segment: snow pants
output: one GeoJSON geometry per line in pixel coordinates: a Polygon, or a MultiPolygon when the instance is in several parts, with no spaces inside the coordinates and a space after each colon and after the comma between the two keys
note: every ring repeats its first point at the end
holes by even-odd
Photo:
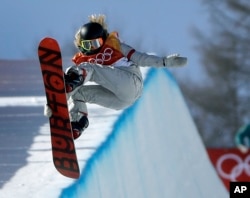
{"type": "Polygon", "coordinates": [[[87,114],[87,108],[85,103],[91,103],[99,105],[108,108],[112,109],[117,110],[123,109],[133,104],[140,96],[142,92],[143,87],[143,83],[141,79],[137,75],[132,72],[130,72],[128,67],[125,71],[119,67],[111,67],[92,64],[85,63],[78,66],[85,70],[87,74],[83,85],[79,86],[76,90],[68,94],[69,109],[71,117],[71,121],[77,121],[81,118],[82,114],[87,114]],[[85,83],[89,81],[97,83],[92,85],[86,85],[85,83]]]}

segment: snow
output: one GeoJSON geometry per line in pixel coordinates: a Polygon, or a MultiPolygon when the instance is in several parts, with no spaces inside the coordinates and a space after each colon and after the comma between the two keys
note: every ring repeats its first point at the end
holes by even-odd
{"type": "MultiPolygon", "coordinates": [[[[143,95],[140,100],[130,108],[123,111],[116,111],[103,108],[96,105],[88,105],[90,118],[90,125],[86,132],[76,143],[77,153],[81,169],[81,178],[77,180],[72,180],[61,175],[57,172],[52,163],[50,139],[47,122],[39,127],[39,130],[28,150],[27,164],[22,167],[5,183],[0,191],[0,197],[9,198],[15,197],[24,198],[38,198],[45,197],[49,198],[62,197],[89,197],[93,198],[98,197],[106,198],[115,197],[144,198],[148,197],[205,198],[216,197],[220,198],[229,197],[210,162],[204,147],[179,89],[172,75],[165,69],[151,69],[147,76],[143,95]]],[[[42,97],[32,96],[30,97],[16,97],[0,98],[0,107],[27,105],[34,106],[42,106],[46,100],[42,97]]]]}
{"type": "Polygon", "coordinates": [[[34,106],[32,107],[39,106],[43,106],[45,103],[45,97],[41,96],[21,96],[15,97],[15,96],[13,97],[0,97],[0,107],[8,107],[13,106],[11,107],[20,106],[24,106],[22,107],[29,106],[34,106]]]}
{"type": "MultiPolygon", "coordinates": [[[[49,197],[53,198],[59,196],[61,189],[67,186],[73,182],[73,180],[60,175],[54,167],[51,154],[51,147],[48,122],[39,128],[39,135],[35,137],[31,146],[28,151],[29,157],[26,159],[28,163],[25,167],[21,168],[9,182],[5,184],[0,192],[0,197],[10,198],[14,197],[18,194],[19,197],[32,198],[49,197]],[[14,191],[10,190],[14,188],[14,191]]],[[[87,131],[80,139],[75,142],[77,150],[80,167],[84,167],[86,162],[100,144],[105,140],[107,135],[111,132],[112,126],[120,112],[100,107],[96,105],[89,105],[90,123],[91,123],[87,131]]],[[[32,106],[39,106],[45,104],[45,97],[5,97],[0,99],[0,106],[9,106],[29,104],[32,106]],[[22,104],[20,101],[26,102],[22,104]]]]}

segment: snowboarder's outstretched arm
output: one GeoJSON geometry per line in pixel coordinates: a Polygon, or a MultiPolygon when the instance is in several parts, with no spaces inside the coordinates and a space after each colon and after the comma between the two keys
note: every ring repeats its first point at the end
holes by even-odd
{"type": "Polygon", "coordinates": [[[165,57],[161,57],[144,53],[139,52],[134,49],[128,45],[124,43],[121,43],[121,50],[122,52],[125,57],[129,57],[129,59],[137,65],[140,66],[146,66],[165,67],[176,67],[183,66],[187,64],[187,59],[188,58],[179,56],[179,54],[173,54],[169,56],[165,57]]]}

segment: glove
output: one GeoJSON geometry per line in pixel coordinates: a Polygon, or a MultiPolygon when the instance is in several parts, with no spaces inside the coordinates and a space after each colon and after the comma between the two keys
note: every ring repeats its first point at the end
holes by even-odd
{"type": "Polygon", "coordinates": [[[49,117],[53,116],[52,115],[52,111],[48,104],[45,104],[44,107],[44,116],[49,117]]]}
{"type": "Polygon", "coordinates": [[[243,153],[247,153],[249,151],[250,145],[250,133],[249,135],[250,129],[250,125],[245,125],[241,127],[240,128],[240,129],[236,132],[234,140],[235,142],[236,147],[243,153]]]}
{"type": "Polygon", "coordinates": [[[237,145],[237,148],[243,153],[247,153],[248,151],[248,147],[244,145],[237,145]]]}
{"type": "Polygon", "coordinates": [[[247,132],[245,127],[243,127],[236,133],[235,138],[235,143],[237,148],[243,153],[247,153],[249,149],[250,145],[250,138],[248,133],[247,132]]]}
{"type": "Polygon", "coordinates": [[[77,88],[78,86],[82,85],[84,81],[84,76],[80,73],[82,73],[81,69],[77,68],[79,67],[73,66],[66,70],[66,71],[64,75],[65,82],[66,88],[66,93],[71,92],[77,88]]]}
{"type": "Polygon", "coordinates": [[[187,64],[187,58],[185,57],[180,57],[180,55],[178,54],[173,54],[171,55],[170,55],[164,58],[164,66],[167,67],[178,67],[183,66],[187,64]]]}

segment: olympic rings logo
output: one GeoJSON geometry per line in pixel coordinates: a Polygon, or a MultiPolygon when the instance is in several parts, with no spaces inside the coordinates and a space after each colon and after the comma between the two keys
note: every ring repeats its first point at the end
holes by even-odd
{"type": "Polygon", "coordinates": [[[216,164],[216,168],[220,176],[231,181],[238,181],[236,180],[245,170],[245,172],[249,177],[250,175],[250,155],[247,156],[244,160],[237,155],[235,154],[230,153],[224,155],[219,158],[216,164]],[[236,164],[229,173],[225,172],[222,167],[224,163],[226,163],[230,161],[231,160],[237,163],[236,164]]]}
{"type": "Polygon", "coordinates": [[[98,53],[95,58],[90,59],[89,62],[93,64],[98,64],[103,65],[104,62],[109,61],[110,61],[112,57],[113,51],[111,48],[106,48],[103,53],[98,53]]]}

